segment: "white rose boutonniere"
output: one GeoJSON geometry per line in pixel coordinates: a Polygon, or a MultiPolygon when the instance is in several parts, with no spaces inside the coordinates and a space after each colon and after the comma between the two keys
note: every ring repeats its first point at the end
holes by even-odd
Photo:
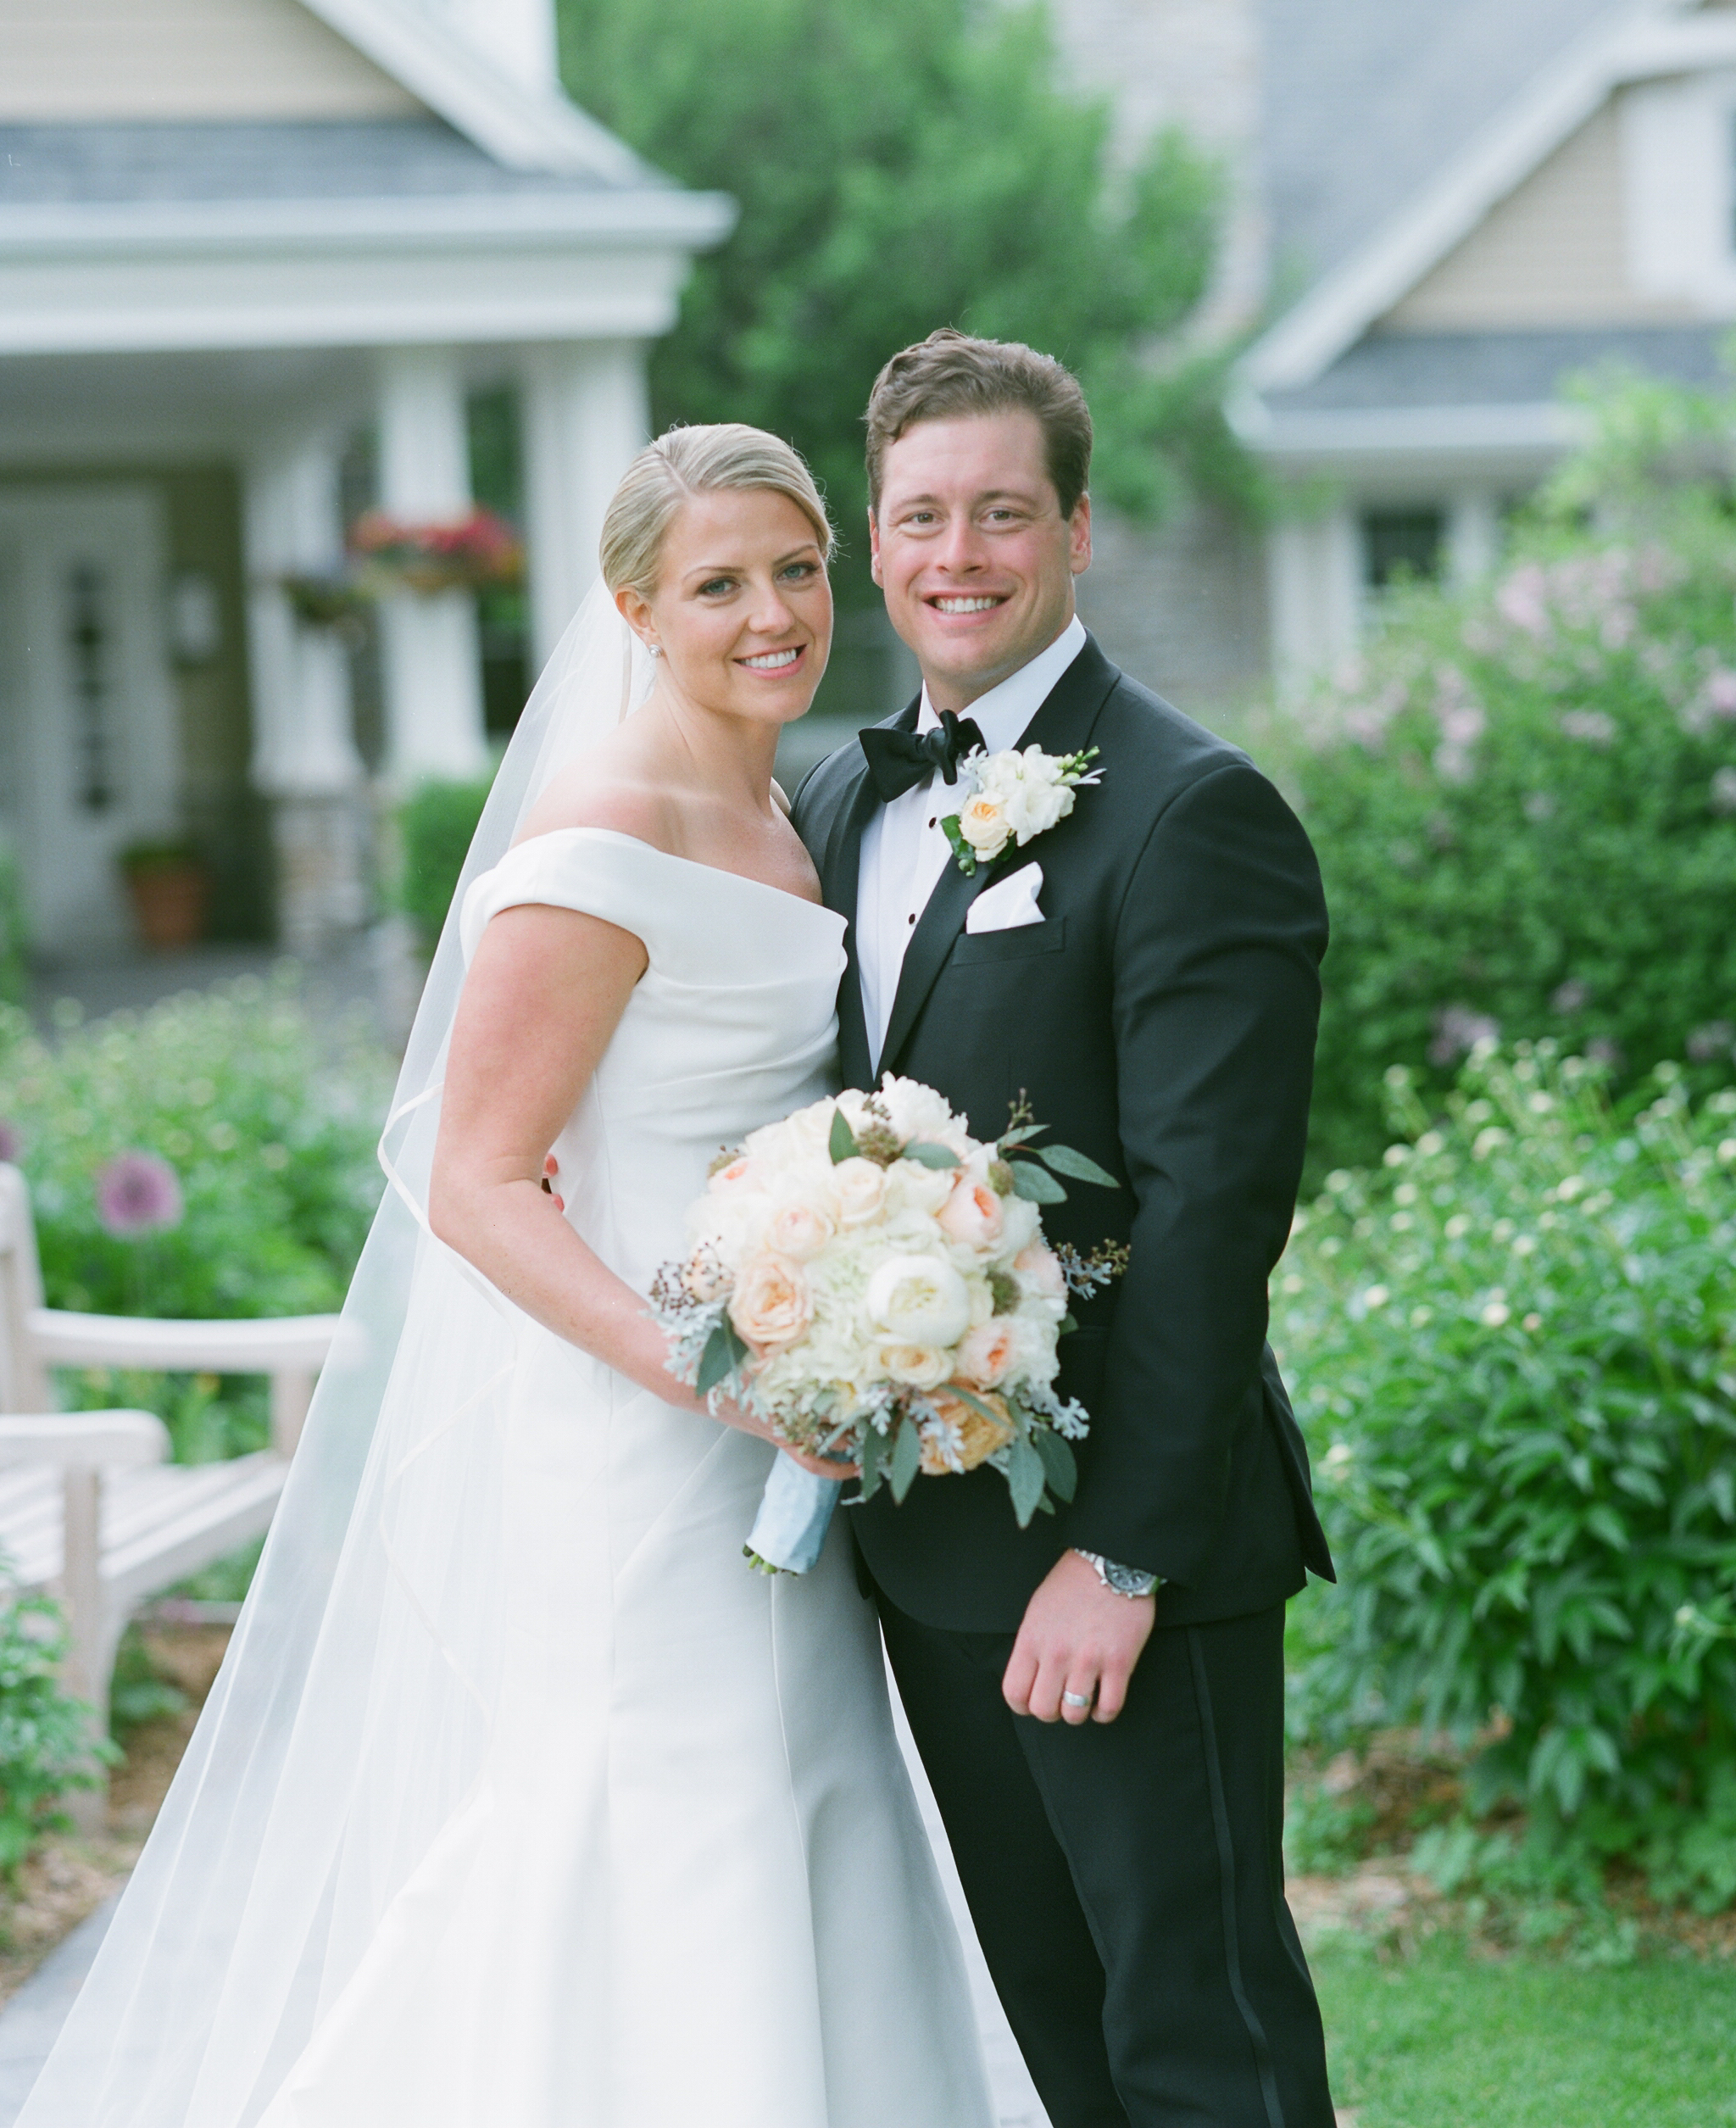
{"type": "Polygon", "coordinates": [[[988,754],[978,749],[959,764],[965,797],[959,811],[941,822],[963,874],[972,876],[979,863],[993,863],[1011,843],[1021,848],[1068,816],[1073,809],[1077,788],[1098,783],[1101,772],[1089,771],[1099,749],[1063,756],[1050,755],[1035,746],[988,754]]]}

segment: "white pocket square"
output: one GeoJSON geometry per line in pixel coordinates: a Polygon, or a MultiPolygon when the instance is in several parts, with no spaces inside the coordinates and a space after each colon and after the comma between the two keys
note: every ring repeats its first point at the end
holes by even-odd
{"type": "Polygon", "coordinates": [[[977,934],[1038,924],[1046,921],[1038,900],[1044,882],[1041,865],[1033,861],[982,891],[970,905],[965,924],[966,933],[977,934]]]}

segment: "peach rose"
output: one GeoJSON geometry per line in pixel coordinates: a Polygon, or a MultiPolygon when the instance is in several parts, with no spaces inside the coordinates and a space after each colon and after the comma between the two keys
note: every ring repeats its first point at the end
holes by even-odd
{"type": "MultiPolygon", "coordinates": [[[[1004,1400],[993,1393],[978,1395],[974,1405],[942,1388],[930,1400],[943,1419],[955,1430],[960,1462],[965,1471],[971,1470],[1014,1439],[1015,1431],[1004,1400]],[[987,1407],[987,1412],[976,1408],[976,1403],[987,1407]]],[[[922,1443],[921,1469],[928,1475],[941,1475],[952,1469],[938,1446],[925,1437],[922,1443]]]]}
{"type": "Polygon", "coordinates": [[[1066,1293],[1066,1282],[1060,1262],[1052,1251],[1042,1243],[1033,1243],[1021,1251],[1014,1259],[1014,1270],[1038,1294],[1052,1299],[1063,1298],[1066,1293]]]}
{"type": "Polygon", "coordinates": [[[1014,1362],[1018,1339],[1012,1322],[1000,1316],[971,1329],[958,1346],[955,1365],[959,1378],[976,1387],[993,1388],[1004,1379],[1014,1362]]]}
{"type": "Polygon", "coordinates": [[[761,1352],[787,1345],[801,1335],[812,1318],[813,1301],[806,1279],[798,1267],[769,1254],[758,1258],[738,1277],[728,1310],[733,1325],[748,1344],[761,1352]]]}
{"type": "Polygon", "coordinates": [[[1000,1238],[1004,1221],[1000,1197],[985,1180],[961,1178],[937,1215],[938,1223],[950,1240],[963,1245],[987,1251],[1000,1238]]]}
{"type": "Polygon", "coordinates": [[[877,1165],[862,1157],[852,1156],[833,1166],[831,1178],[833,1199],[839,1223],[847,1228],[865,1224],[879,1216],[886,1194],[886,1172],[877,1165]]]}
{"type": "Polygon", "coordinates": [[[806,1262],[821,1251],[836,1232],[832,1222],[822,1211],[798,1201],[781,1206],[772,1215],[766,1226],[766,1244],[780,1256],[796,1262],[806,1262]]]}
{"type": "Polygon", "coordinates": [[[710,1177],[709,1187],[713,1191],[725,1192],[738,1189],[757,1187],[760,1179],[760,1163],[750,1156],[739,1155],[726,1166],[719,1169],[710,1177]]]}

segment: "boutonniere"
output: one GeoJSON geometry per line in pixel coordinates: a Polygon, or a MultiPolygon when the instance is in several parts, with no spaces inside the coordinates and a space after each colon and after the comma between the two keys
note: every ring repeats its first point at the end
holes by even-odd
{"type": "Polygon", "coordinates": [[[1088,772],[1099,749],[1056,757],[1035,746],[988,754],[979,748],[960,762],[960,775],[965,794],[960,809],[941,822],[962,873],[972,877],[979,863],[993,863],[1011,842],[1021,848],[1073,811],[1076,788],[1100,782],[1100,772],[1088,772]]]}

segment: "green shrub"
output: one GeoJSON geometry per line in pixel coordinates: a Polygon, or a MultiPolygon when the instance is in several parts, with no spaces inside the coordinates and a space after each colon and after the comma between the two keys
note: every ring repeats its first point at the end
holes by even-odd
{"type": "Polygon", "coordinates": [[[117,1756],[111,1746],[92,1740],[89,1708],[64,1693],[58,1679],[66,1646],[60,1607],[46,1596],[19,1594],[0,1562],[0,1870],[10,1876],[46,1831],[69,1829],[70,1822],[56,1806],[70,1790],[100,1785],[99,1764],[117,1756]]]}
{"type": "Polygon", "coordinates": [[[1659,1067],[1644,1106],[1611,1107],[1597,1067],[1541,1044],[1505,1060],[1488,1044],[1476,1049],[1443,1118],[1433,1123],[1408,1073],[1395,1067],[1388,1088],[1405,1135],[1371,1175],[1337,1171],[1299,1228],[1275,1285],[1274,1330],[1310,1444],[1343,1586],[1318,1602],[1298,1683],[1301,1713],[1322,1742],[1400,1724],[1451,1733],[1471,1752],[1470,1808],[1522,1804],[1537,1846],[1562,1854],[1630,1857],[1661,1893],[1719,1907],[1736,1897],[1736,1090],[1691,1103],[1678,1068],[1659,1067]]]}
{"type": "MultiPolygon", "coordinates": [[[[0,1128],[31,1184],[47,1300],[61,1308],[175,1317],[245,1317],[319,1312],[339,1306],[382,1186],[373,1150],[387,1090],[382,1062],[357,1025],[324,1042],[299,1000],[292,972],[264,983],[246,978],[205,995],[186,994],[139,1016],[124,1011],[86,1025],[66,1006],[58,1042],[39,1039],[21,1011],[0,1007],[0,1128]]],[[[182,1460],[198,1461],[261,1444],[267,1430],[264,1385],[203,1377],[114,1376],[100,1371],[72,1378],[68,1394],[77,1406],[137,1403],[164,1414],[182,1460]]]]}
{"type": "Polygon", "coordinates": [[[27,931],[21,872],[15,851],[8,839],[0,834],[0,1001],[21,1004],[26,993],[26,959],[27,931]]]}
{"type": "Polygon", "coordinates": [[[1438,1091],[1479,1033],[1556,1039],[1610,1061],[1624,1085],[1664,1057],[1688,1057],[1705,1082],[1728,1076],[1736,1028],[1736,535],[1722,486],[1639,479],[1689,417],[1715,425],[1692,395],[1632,385],[1600,402],[1598,440],[1561,477],[1497,582],[1461,595],[1416,588],[1394,594],[1366,656],[1312,706],[1290,775],[1321,859],[1333,919],[1315,1106],[1315,1170],[1372,1159],[1380,1145],[1379,1073],[1389,1062],[1406,1062],[1438,1091]],[[1577,528],[1588,509],[1601,531],[1577,528]]]}
{"type": "Polygon", "coordinates": [[[424,950],[431,952],[443,925],[463,865],[492,785],[492,777],[467,782],[432,781],[423,784],[402,808],[399,816],[402,857],[399,900],[413,922],[424,950]]]}

